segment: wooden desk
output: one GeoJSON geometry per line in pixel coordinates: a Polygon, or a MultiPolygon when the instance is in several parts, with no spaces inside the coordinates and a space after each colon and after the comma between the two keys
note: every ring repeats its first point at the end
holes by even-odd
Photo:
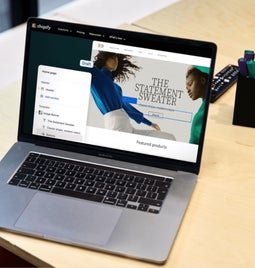
{"type": "MultiPolygon", "coordinates": [[[[255,154],[255,129],[232,125],[233,108],[234,104],[235,86],[233,86],[223,97],[210,106],[209,116],[201,170],[196,187],[179,232],[167,262],[162,267],[187,268],[199,267],[208,268],[222,267],[226,268],[255,267],[254,249],[255,245],[255,196],[255,168],[254,164],[255,154]]],[[[169,34],[204,39],[209,39],[216,42],[219,46],[219,52],[217,62],[217,69],[228,63],[235,63],[237,57],[240,57],[245,48],[255,49],[254,38],[246,36],[243,31],[243,25],[252,25],[252,10],[248,8],[245,13],[243,5],[252,5],[252,1],[233,1],[233,6],[226,8],[227,4],[217,0],[183,0],[136,23],[136,27],[144,27],[148,30],[169,34]],[[212,32],[209,28],[219,28],[223,21],[228,21],[227,28],[212,32]],[[192,15],[202,15],[201,21],[192,15]],[[241,35],[239,43],[234,42],[238,39],[237,33],[241,35]],[[207,24],[202,22],[211,21],[207,24]],[[231,34],[227,31],[231,29],[231,34]]],[[[119,257],[55,243],[0,231],[0,244],[15,253],[38,266],[51,265],[57,267],[98,267],[102,268],[155,267],[159,266],[119,257]]],[[[2,140],[11,144],[15,139],[18,107],[19,82],[0,92],[0,110],[1,138],[0,159],[5,150],[2,146],[2,140]],[[10,120],[5,120],[8,114],[10,120]]]]}
{"type": "Polygon", "coordinates": [[[244,49],[254,49],[255,32],[254,1],[250,0],[241,1],[237,0],[222,1],[220,0],[182,0],[136,22],[135,21],[134,25],[157,33],[188,38],[199,39],[216,42],[219,55],[224,55],[233,58],[236,63],[237,58],[241,57],[244,49]]]}

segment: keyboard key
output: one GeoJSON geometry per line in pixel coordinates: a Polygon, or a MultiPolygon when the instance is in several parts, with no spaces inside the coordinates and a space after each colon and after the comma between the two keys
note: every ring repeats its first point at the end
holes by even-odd
{"type": "Polygon", "coordinates": [[[24,180],[25,179],[27,175],[25,174],[20,173],[16,173],[13,178],[19,180],[24,180]]]}
{"type": "Polygon", "coordinates": [[[80,178],[81,179],[85,178],[86,174],[81,172],[79,172],[76,174],[76,178],[80,178]]]}
{"type": "Polygon", "coordinates": [[[103,202],[104,203],[108,204],[113,205],[117,202],[117,199],[109,197],[108,195],[107,198],[106,196],[103,202]]]}
{"type": "Polygon", "coordinates": [[[115,189],[115,185],[111,184],[106,184],[105,188],[106,190],[110,190],[111,191],[115,189]]]}
{"type": "Polygon", "coordinates": [[[134,195],[130,195],[128,198],[128,201],[137,202],[138,200],[138,196],[134,195]]]}
{"type": "Polygon", "coordinates": [[[133,182],[129,182],[125,185],[130,188],[134,188],[138,185],[137,184],[133,182]]]}
{"type": "Polygon", "coordinates": [[[145,178],[137,176],[137,177],[134,178],[134,182],[142,184],[143,183],[144,183],[145,178]]]}
{"type": "Polygon", "coordinates": [[[105,183],[100,182],[96,182],[94,186],[94,187],[99,188],[104,188],[105,184],[105,183]]]}
{"type": "Polygon", "coordinates": [[[119,192],[123,192],[127,189],[125,187],[121,186],[116,186],[115,191],[119,192]]]}
{"type": "Polygon", "coordinates": [[[107,193],[108,198],[109,197],[116,198],[118,194],[118,192],[110,191],[107,193]]]}
{"type": "Polygon", "coordinates": [[[159,187],[153,186],[148,186],[147,189],[147,191],[152,192],[156,192],[158,188],[159,187]]]}
{"type": "Polygon", "coordinates": [[[49,167],[45,170],[48,172],[55,172],[56,170],[56,168],[54,167],[49,167]]]}
{"type": "Polygon", "coordinates": [[[59,194],[72,197],[77,198],[83,199],[96,202],[102,202],[103,200],[103,196],[102,196],[91,194],[84,192],[78,192],[66,189],[64,189],[57,187],[53,187],[52,192],[53,193],[59,194]]]}
{"type": "Polygon", "coordinates": [[[123,200],[118,200],[116,204],[118,206],[122,207],[126,207],[127,203],[127,201],[123,200]]]}
{"type": "Polygon", "coordinates": [[[46,160],[45,165],[51,166],[55,166],[56,162],[51,160],[46,160]]]}
{"type": "Polygon", "coordinates": [[[136,189],[142,190],[146,190],[147,186],[148,185],[143,184],[139,184],[141,183],[137,184],[136,189]]]}
{"type": "Polygon", "coordinates": [[[148,193],[146,191],[142,190],[137,190],[136,195],[140,196],[144,196],[148,193]]]}
{"type": "Polygon", "coordinates": [[[125,181],[129,181],[130,182],[134,181],[135,177],[134,175],[130,175],[126,174],[124,177],[125,181]]]}
{"type": "Polygon", "coordinates": [[[149,205],[145,204],[141,204],[138,206],[138,210],[145,211],[147,211],[149,207],[149,205]]]}
{"type": "Polygon", "coordinates": [[[67,171],[66,171],[65,175],[68,176],[75,176],[76,172],[76,171],[69,170],[67,171]]]}
{"type": "Polygon", "coordinates": [[[26,168],[21,168],[16,172],[19,173],[20,173],[28,175],[32,175],[36,172],[35,171],[34,169],[26,168]]]}
{"type": "Polygon", "coordinates": [[[165,188],[166,189],[170,188],[171,183],[167,182],[165,182],[157,181],[155,184],[155,186],[162,188],[165,188]]]}
{"type": "Polygon", "coordinates": [[[34,182],[36,180],[36,176],[31,175],[27,175],[29,176],[26,176],[25,180],[30,182],[34,182]]]}
{"type": "Polygon", "coordinates": [[[107,172],[104,172],[104,176],[108,178],[112,178],[114,176],[114,172],[109,171],[105,171],[107,172]]]}
{"type": "Polygon", "coordinates": [[[85,180],[83,179],[75,179],[74,183],[81,185],[83,185],[85,182],[85,180]]]}
{"type": "Polygon", "coordinates": [[[89,173],[94,173],[92,172],[96,169],[92,168],[86,167],[84,171],[84,172],[88,174],[89,173]]]}
{"type": "Polygon", "coordinates": [[[67,164],[63,167],[66,169],[71,170],[74,168],[74,165],[72,164],[67,164]]]}
{"type": "Polygon", "coordinates": [[[20,187],[25,187],[25,188],[29,186],[30,182],[28,181],[21,181],[19,184],[20,187]]]}
{"type": "Polygon", "coordinates": [[[38,158],[35,162],[38,164],[43,165],[46,161],[46,159],[40,158],[38,158]]]}
{"type": "Polygon", "coordinates": [[[64,175],[56,175],[55,178],[55,180],[62,181],[66,178],[65,177],[64,175]]]}
{"type": "Polygon", "coordinates": [[[53,179],[55,175],[54,173],[46,173],[44,177],[48,179],[53,179]]]}
{"type": "Polygon", "coordinates": [[[118,195],[118,199],[125,200],[128,198],[128,194],[123,193],[119,193],[118,195]]]}
{"type": "Polygon", "coordinates": [[[147,184],[151,186],[154,185],[155,181],[156,180],[151,179],[147,179],[149,178],[145,179],[144,184],[147,184]]]}
{"type": "Polygon", "coordinates": [[[95,179],[96,181],[101,182],[105,182],[106,178],[106,177],[101,176],[97,176],[95,179]]]}
{"type": "Polygon", "coordinates": [[[95,180],[97,176],[94,174],[87,174],[86,176],[85,174],[85,179],[91,180],[95,180]]]}
{"type": "Polygon", "coordinates": [[[51,185],[51,186],[55,185],[56,181],[51,179],[48,179],[45,183],[45,185],[51,185]]]}
{"type": "Polygon", "coordinates": [[[147,198],[154,199],[158,196],[157,195],[155,192],[148,192],[146,196],[147,198]]]}
{"type": "Polygon", "coordinates": [[[66,184],[65,182],[60,181],[56,183],[56,186],[62,188],[64,188],[66,184]]]}
{"type": "Polygon", "coordinates": [[[36,154],[30,153],[30,154],[26,159],[25,161],[28,162],[35,162],[37,158],[39,155],[40,154],[36,154]]]}
{"type": "Polygon", "coordinates": [[[125,175],[124,174],[116,173],[116,175],[115,173],[113,177],[116,179],[123,179],[125,175]]]}
{"type": "Polygon", "coordinates": [[[75,179],[74,177],[65,177],[64,182],[72,183],[75,179]]]}
{"type": "Polygon", "coordinates": [[[128,194],[132,195],[135,194],[136,190],[132,188],[126,188],[125,193],[128,194]]]}
{"type": "Polygon", "coordinates": [[[108,178],[104,181],[109,184],[113,184],[117,181],[113,178],[108,178]]]}
{"type": "Polygon", "coordinates": [[[38,183],[34,183],[32,182],[29,186],[29,188],[36,190],[39,188],[40,184],[38,183]]]}
{"type": "Polygon", "coordinates": [[[9,182],[10,185],[18,185],[20,182],[20,180],[18,179],[12,178],[9,182]]]}
{"type": "Polygon", "coordinates": [[[77,184],[69,183],[66,185],[66,189],[73,190],[75,189],[76,185],[77,184]]]}
{"type": "Polygon", "coordinates": [[[149,198],[140,197],[138,201],[139,201],[139,203],[145,204],[153,206],[160,207],[162,205],[162,201],[158,200],[148,199],[149,198]]]}
{"type": "Polygon", "coordinates": [[[60,168],[56,170],[56,173],[59,174],[65,174],[65,169],[61,168],[60,168]]]}
{"type": "Polygon", "coordinates": [[[158,209],[153,209],[151,208],[147,211],[154,214],[158,214],[160,210],[158,209]]]}
{"type": "Polygon", "coordinates": [[[26,162],[25,161],[22,165],[23,168],[28,168],[33,169],[38,165],[36,163],[26,162]]]}
{"type": "Polygon", "coordinates": [[[36,176],[38,176],[42,177],[46,174],[45,173],[44,171],[37,171],[33,174],[36,176]]]}
{"type": "Polygon", "coordinates": [[[122,180],[120,180],[118,179],[115,184],[119,186],[124,186],[126,182],[122,180]]]}
{"type": "Polygon", "coordinates": [[[86,191],[88,193],[93,194],[98,190],[96,188],[92,187],[88,187],[86,191]]]}
{"type": "Polygon", "coordinates": [[[103,189],[98,189],[100,190],[97,190],[96,194],[99,195],[105,196],[107,192],[107,191],[103,189]]]}
{"type": "Polygon", "coordinates": [[[47,166],[42,165],[38,165],[36,168],[36,170],[42,170],[42,171],[46,170],[47,166]]]}
{"type": "Polygon", "coordinates": [[[103,175],[104,174],[104,170],[98,169],[96,169],[96,171],[95,169],[93,173],[96,175],[103,175]]]}
{"type": "Polygon", "coordinates": [[[73,170],[74,170],[81,173],[84,169],[84,167],[79,165],[76,165],[73,170]]]}
{"type": "Polygon", "coordinates": [[[84,185],[89,186],[93,186],[95,183],[95,181],[87,180],[86,180],[84,185]]]}
{"type": "Polygon", "coordinates": [[[41,184],[45,183],[46,179],[44,178],[39,177],[34,181],[41,184]]]}
{"type": "Polygon", "coordinates": [[[137,205],[129,204],[127,204],[127,208],[133,209],[136,210],[137,209],[137,205]]]}
{"type": "Polygon", "coordinates": [[[76,187],[76,190],[82,192],[84,192],[86,190],[86,186],[80,186],[80,185],[76,187]]]}
{"type": "Polygon", "coordinates": [[[52,188],[52,186],[50,185],[41,185],[39,188],[39,190],[47,192],[50,192],[52,188]]]}

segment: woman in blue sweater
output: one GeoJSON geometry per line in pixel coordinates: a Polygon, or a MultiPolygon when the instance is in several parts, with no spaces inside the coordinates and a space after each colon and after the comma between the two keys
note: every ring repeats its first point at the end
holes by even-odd
{"type": "Polygon", "coordinates": [[[128,79],[130,75],[134,75],[134,71],[138,71],[140,68],[130,61],[131,56],[121,54],[117,54],[109,52],[100,51],[95,57],[94,66],[91,71],[92,75],[91,93],[98,108],[104,116],[104,122],[105,128],[109,129],[138,134],[150,136],[170,139],[174,140],[175,139],[173,135],[165,132],[160,131],[158,124],[152,122],[145,118],[143,114],[132,106],[131,104],[123,101],[122,89],[115,81],[124,81],[128,79]],[[143,130],[137,129],[133,127],[130,121],[130,118],[140,125],[142,123],[153,129],[143,130]]]}

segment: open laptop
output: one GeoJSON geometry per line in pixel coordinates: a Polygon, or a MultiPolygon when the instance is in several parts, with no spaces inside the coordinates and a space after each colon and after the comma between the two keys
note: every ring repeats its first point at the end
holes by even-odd
{"type": "Polygon", "coordinates": [[[18,136],[18,140],[9,151],[0,163],[0,227],[5,230],[45,239],[157,263],[166,261],[191,196],[199,172],[207,117],[211,83],[216,54],[216,45],[212,43],[127,31],[33,18],[28,21],[25,51],[18,136]],[[203,97],[195,99],[186,87],[186,74],[191,68],[207,75],[203,97]],[[197,140],[190,138],[195,132],[197,140]]]}

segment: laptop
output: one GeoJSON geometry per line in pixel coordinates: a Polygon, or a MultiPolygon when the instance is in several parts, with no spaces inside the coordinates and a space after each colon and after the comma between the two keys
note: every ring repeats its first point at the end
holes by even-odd
{"type": "Polygon", "coordinates": [[[210,42],[192,40],[49,20],[36,18],[31,18],[27,23],[27,27],[18,134],[18,140],[7,153],[0,163],[0,228],[4,230],[44,239],[156,263],[164,263],[168,256],[195,186],[200,167],[207,118],[211,84],[216,54],[216,45],[210,42]],[[195,73],[204,75],[199,79],[195,73]],[[197,89],[192,91],[192,84],[197,89]]]}

